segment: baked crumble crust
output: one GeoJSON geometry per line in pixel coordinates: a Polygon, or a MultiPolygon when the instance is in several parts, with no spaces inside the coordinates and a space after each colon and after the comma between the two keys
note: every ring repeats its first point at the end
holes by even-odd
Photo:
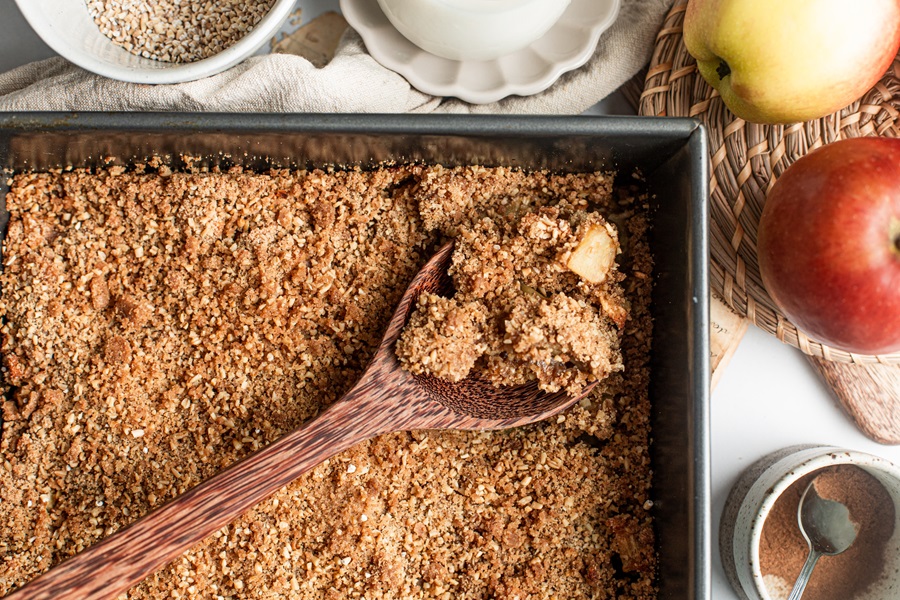
{"type": "Polygon", "coordinates": [[[297,426],[344,393],[374,352],[393,307],[412,275],[440,243],[482,217],[550,205],[568,211],[595,209],[615,222],[624,245],[622,290],[631,305],[620,348],[624,370],[611,374],[590,396],[554,422],[501,432],[416,432],[385,435],[357,446],[317,467],[125,594],[129,598],[653,598],[655,561],[650,505],[648,372],[650,264],[643,204],[632,194],[613,194],[611,175],[527,173],[502,168],[398,166],[370,171],[135,173],[117,169],[15,175],[7,200],[11,218],[3,259],[2,289],[3,429],[0,444],[0,595],[10,591],[297,426]]]}

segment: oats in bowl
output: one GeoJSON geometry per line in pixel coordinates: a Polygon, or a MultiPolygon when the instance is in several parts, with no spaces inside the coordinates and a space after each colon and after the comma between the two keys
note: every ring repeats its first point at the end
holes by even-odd
{"type": "Polygon", "coordinates": [[[210,57],[231,46],[253,29],[270,9],[274,0],[86,0],[91,16],[104,35],[133,54],[159,61],[188,63],[210,57]]]}
{"type": "Polygon", "coordinates": [[[251,0],[245,3],[234,0],[50,0],[43,1],[16,0],[17,5],[29,24],[46,44],[65,59],[91,72],[117,80],[145,84],[170,84],[196,80],[219,73],[249,57],[270,41],[294,9],[294,0],[251,0]]]}

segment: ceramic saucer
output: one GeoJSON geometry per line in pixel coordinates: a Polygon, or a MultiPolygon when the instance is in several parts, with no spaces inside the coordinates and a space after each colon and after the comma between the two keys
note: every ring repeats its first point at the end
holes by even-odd
{"type": "Polygon", "coordinates": [[[619,11],[620,0],[573,0],[560,18],[544,36],[522,50],[489,61],[456,61],[432,55],[410,42],[392,25],[375,0],[340,0],[341,11],[348,22],[361,36],[370,55],[382,65],[402,75],[418,90],[436,96],[453,96],[474,104],[490,103],[511,95],[527,96],[545,90],[563,74],[584,65],[593,53],[601,34],[613,24],[619,11]]]}

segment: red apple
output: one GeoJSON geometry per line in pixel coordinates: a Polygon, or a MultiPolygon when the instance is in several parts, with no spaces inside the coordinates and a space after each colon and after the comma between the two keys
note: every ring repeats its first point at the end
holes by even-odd
{"type": "Polygon", "coordinates": [[[794,162],[776,182],[768,195],[759,225],[758,256],[763,283],[776,304],[791,321],[811,338],[844,351],[866,354],[880,354],[900,351],[900,139],[869,137],[838,141],[816,150],[794,162]]]}

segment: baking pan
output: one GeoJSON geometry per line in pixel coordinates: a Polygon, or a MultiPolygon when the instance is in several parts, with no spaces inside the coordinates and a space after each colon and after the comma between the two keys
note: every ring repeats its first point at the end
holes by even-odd
{"type": "MultiPolygon", "coordinates": [[[[119,166],[156,157],[176,170],[190,157],[195,165],[242,166],[253,169],[277,167],[373,167],[385,161],[439,163],[448,166],[476,164],[576,172],[613,168],[630,184],[636,172],[643,176],[650,196],[652,225],[649,235],[655,263],[655,286],[652,301],[654,328],[651,356],[653,497],[659,561],[658,583],[660,599],[707,600],[710,596],[709,396],[707,242],[707,137],[698,122],[689,119],[398,115],[295,115],[68,113],[0,113],[0,175],[20,170],[102,166],[113,156],[119,166]]],[[[9,216],[5,209],[6,175],[0,178],[0,235],[4,234],[9,216]]]]}

